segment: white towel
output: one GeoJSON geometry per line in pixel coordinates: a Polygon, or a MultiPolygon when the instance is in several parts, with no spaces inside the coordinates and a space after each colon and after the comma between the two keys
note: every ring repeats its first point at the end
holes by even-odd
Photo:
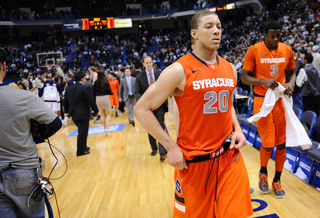
{"type": "Polygon", "coordinates": [[[274,106],[276,101],[281,97],[283,102],[284,107],[286,123],[286,147],[296,147],[301,145],[302,149],[306,149],[311,147],[312,143],[305,130],[301,123],[295,114],[292,108],[292,97],[288,98],[288,96],[283,94],[285,88],[278,82],[278,87],[273,90],[269,88],[266,93],[264,101],[259,113],[258,113],[247,119],[251,123],[258,120],[262,117],[266,117],[272,110],[274,106]]]}

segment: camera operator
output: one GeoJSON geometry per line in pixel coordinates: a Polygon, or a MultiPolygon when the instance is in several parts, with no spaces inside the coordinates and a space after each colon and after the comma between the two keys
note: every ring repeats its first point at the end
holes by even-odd
{"type": "Polygon", "coordinates": [[[34,198],[30,200],[28,206],[28,199],[34,189],[37,185],[36,180],[41,174],[40,165],[41,165],[36,144],[33,139],[30,129],[31,118],[42,124],[46,124],[48,127],[47,137],[51,136],[61,128],[61,121],[53,111],[51,111],[39,97],[30,92],[26,92],[9,86],[4,86],[3,81],[6,74],[6,53],[4,49],[0,47],[0,108],[1,112],[0,121],[1,125],[0,132],[0,218],[23,217],[45,217],[45,212],[44,199],[38,201],[34,198]]]}

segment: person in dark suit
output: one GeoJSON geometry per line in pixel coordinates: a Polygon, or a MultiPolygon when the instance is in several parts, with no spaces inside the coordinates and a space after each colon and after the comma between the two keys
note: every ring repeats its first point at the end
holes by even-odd
{"type": "Polygon", "coordinates": [[[90,87],[83,85],[84,79],[85,74],[82,72],[78,72],[80,73],[75,74],[75,78],[76,84],[67,87],[65,94],[65,110],[68,114],[73,120],[75,124],[78,128],[77,145],[77,156],[85,155],[90,153],[90,149],[87,145],[87,139],[89,126],[89,122],[91,110],[90,106],[96,115],[99,110],[94,100],[92,92],[90,87]]]}
{"type": "MultiPolygon", "coordinates": [[[[151,57],[147,55],[147,56],[144,57],[143,62],[145,69],[144,71],[136,76],[136,90],[135,95],[137,102],[140,98],[148,88],[151,85],[157,80],[161,72],[160,70],[154,69],[153,68],[153,61],[151,57]]],[[[160,160],[163,161],[166,159],[167,153],[166,149],[164,148],[162,144],[158,142],[158,146],[157,145],[156,140],[152,135],[148,134],[149,140],[150,145],[152,150],[151,155],[153,156],[157,154],[158,147],[159,146],[160,160]]],[[[168,110],[168,102],[166,101],[157,109],[153,110],[153,112],[158,121],[162,127],[164,129],[165,129],[164,118],[165,112],[169,111],[168,110]]]]}

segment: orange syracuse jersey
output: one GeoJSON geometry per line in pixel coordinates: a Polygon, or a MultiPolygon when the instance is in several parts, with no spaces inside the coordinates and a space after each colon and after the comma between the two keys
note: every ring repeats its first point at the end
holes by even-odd
{"type": "MultiPolygon", "coordinates": [[[[282,43],[278,43],[278,48],[270,50],[264,42],[260,42],[250,47],[247,52],[246,55],[243,67],[243,69],[254,72],[254,77],[257,78],[273,79],[283,85],[286,82],[285,69],[289,70],[293,70],[295,67],[295,61],[293,52],[290,46],[282,43]]],[[[263,85],[255,85],[254,89],[254,93],[265,97],[266,91],[269,89],[263,85]]]]}
{"type": "Polygon", "coordinates": [[[215,65],[207,64],[192,53],[187,54],[176,61],[182,65],[186,74],[186,79],[183,94],[179,97],[174,96],[179,110],[180,122],[177,143],[183,151],[184,155],[187,160],[192,160],[194,156],[207,154],[215,150],[220,147],[224,140],[232,131],[232,120],[231,109],[233,105],[231,101],[234,89],[237,85],[233,72],[232,65],[221,57],[217,55],[217,60],[215,65]]]}

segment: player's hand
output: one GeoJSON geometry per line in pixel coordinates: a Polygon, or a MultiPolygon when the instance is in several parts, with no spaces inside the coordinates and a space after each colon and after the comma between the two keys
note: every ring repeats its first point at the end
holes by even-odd
{"type": "Polygon", "coordinates": [[[293,83],[287,83],[282,86],[286,87],[285,92],[284,90],[284,94],[289,96],[290,97],[291,97],[294,91],[295,84],[293,83]]]}
{"type": "Polygon", "coordinates": [[[122,98],[119,98],[119,102],[122,103],[122,98]]]}
{"type": "Polygon", "coordinates": [[[234,148],[239,149],[246,145],[247,143],[246,139],[241,129],[237,130],[236,129],[233,133],[231,138],[230,149],[234,148]]]}
{"type": "Polygon", "coordinates": [[[278,82],[272,79],[264,79],[263,81],[263,85],[265,85],[267,87],[272,89],[273,91],[277,86],[278,88],[278,82]]]}
{"type": "Polygon", "coordinates": [[[168,159],[168,163],[172,166],[180,170],[187,169],[188,169],[187,164],[186,166],[186,161],[183,154],[182,150],[176,145],[174,148],[167,152],[169,153],[167,155],[168,159]]]}

